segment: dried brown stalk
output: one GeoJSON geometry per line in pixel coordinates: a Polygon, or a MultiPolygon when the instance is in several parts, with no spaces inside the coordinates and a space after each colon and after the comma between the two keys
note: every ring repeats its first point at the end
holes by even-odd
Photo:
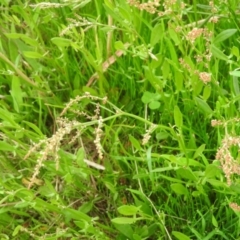
{"type": "MultiPolygon", "coordinates": [[[[102,65],[102,71],[105,72],[109,67],[110,66],[117,60],[117,57],[119,57],[123,55],[124,51],[122,50],[118,50],[113,54],[115,55],[110,56],[102,65]]],[[[93,82],[99,78],[99,76],[97,72],[93,74],[88,81],[89,82],[85,85],[88,87],[90,87],[93,83],[93,82]]],[[[125,50],[126,49],[130,46],[130,43],[125,43],[124,46],[125,50]]]]}

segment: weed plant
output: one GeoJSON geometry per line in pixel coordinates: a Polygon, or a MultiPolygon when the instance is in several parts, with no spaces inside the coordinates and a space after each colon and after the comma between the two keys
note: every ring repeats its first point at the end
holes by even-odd
{"type": "Polygon", "coordinates": [[[240,179],[239,149],[240,145],[239,118],[240,101],[239,78],[239,38],[239,3],[233,0],[198,1],[154,0],[150,1],[128,0],[60,0],[56,2],[2,0],[0,4],[1,13],[0,50],[0,174],[0,239],[47,239],[98,239],[137,240],[148,239],[185,240],[196,239],[200,240],[219,239],[233,240],[240,239],[240,179]]]}

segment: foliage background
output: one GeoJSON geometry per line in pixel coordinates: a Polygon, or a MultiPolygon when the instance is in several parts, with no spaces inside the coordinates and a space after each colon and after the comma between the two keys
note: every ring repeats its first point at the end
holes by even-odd
{"type": "Polygon", "coordinates": [[[150,239],[239,239],[240,224],[239,217],[239,115],[240,100],[239,83],[239,6],[237,1],[149,1],[104,0],[65,0],[53,2],[3,0],[0,4],[1,13],[0,50],[0,160],[1,167],[0,192],[0,239],[150,239]]]}

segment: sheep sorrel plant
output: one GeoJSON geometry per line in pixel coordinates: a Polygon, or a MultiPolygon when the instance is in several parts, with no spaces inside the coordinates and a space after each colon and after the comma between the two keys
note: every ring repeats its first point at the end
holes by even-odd
{"type": "MultiPolygon", "coordinates": [[[[233,195],[233,199],[234,199],[234,195],[236,195],[240,192],[236,190],[239,188],[239,182],[238,178],[235,177],[239,175],[240,175],[239,151],[240,141],[240,137],[238,136],[234,136],[228,133],[229,124],[230,125],[232,125],[232,129],[233,133],[232,134],[236,133],[236,128],[238,127],[239,119],[240,118],[234,118],[227,121],[216,120],[212,120],[211,124],[214,128],[215,127],[219,126],[224,128],[225,130],[225,135],[221,142],[221,144],[216,154],[216,158],[220,163],[220,165],[225,175],[227,182],[227,183],[230,187],[231,190],[237,192],[233,195]]],[[[231,201],[233,200],[227,200],[230,202],[229,205],[230,207],[238,212],[240,208],[238,203],[232,202],[231,201]]]]}
{"type": "MultiPolygon", "coordinates": [[[[49,221],[47,219],[54,213],[56,220],[53,224],[58,225],[65,217],[68,223],[65,227],[58,229],[58,236],[75,236],[68,228],[69,221],[72,219],[77,227],[83,230],[88,237],[94,234],[95,237],[103,238],[107,237],[99,224],[99,220],[104,222],[106,220],[96,217],[92,219],[85,213],[95,214],[94,205],[101,204],[105,209],[106,213],[111,210],[113,217],[117,209],[115,205],[119,201],[124,197],[123,193],[117,191],[113,188],[117,187],[107,180],[100,181],[97,187],[96,182],[100,175],[109,177],[118,176],[121,169],[121,164],[126,165],[126,160],[122,160],[118,162],[114,161],[114,157],[120,158],[121,156],[114,156],[111,149],[105,149],[100,142],[107,142],[111,134],[105,125],[105,122],[111,121],[112,131],[114,131],[116,118],[128,117],[139,121],[141,127],[141,122],[146,125],[150,125],[143,137],[142,144],[144,145],[148,143],[151,133],[158,128],[166,130],[175,137],[175,133],[171,128],[153,124],[143,118],[124,112],[109,102],[106,97],[102,98],[93,96],[87,92],[82,96],[78,96],[70,101],[62,111],[56,121],[57,126],[56,131],[51,137],[42,139],[37,143],[33,145],[24,158],[25,161],[30,161],[30,159],[36,163],[30,177],[24,176],[23,181],[27,188],[19,191],[24,191],[19,195],[14,193],[14,197],[19,201],[13,203],[17,206],[30,207],[32,213],[40,218],[39,213],[43,207],[50,211],[48,216],[41,220],[43,227],[49,221]],[[115,204],[107,201],[98,191],[99,186],[103,192],[108,190],[115,192],[113,200],[115,204]],[[30,190],[38,187],[38,195],[43,196],[52,202],[53,206],[42,199],[32,194],[30,190]],[[85,199],[80,199],[75,195],[77,191],[86,192],[85,199]],[[97,171],[93,173],[87,166],[91,167],[97,171]],[[91,220],[92,230],[85,226],[90,224],[91,220]],[[103,165],[110,165],[107,170],[103,165]],[[102,114],[110,116],[104,118],[102,114]],[[73,201],[71,194],[75,196],[73,201]],[[99,100],[101,103],[94,103],[99,100]],[[96,128],[91,130],[91,126],[96,128]],[[69,202],[70,198],[73,202],[69,202]]],[[[149,206],[149,209],[141,209],[141,206],[127,205],[123,205],[118,208],[118,212],[124,215],[131,216],[127,218],[115,218],[111,220],[122,233],[121,226],[143,220],[153,224],[153,229],[165,229],[166,234],[170,236],[163,219],[163,215],[160,214],[149,197],[144,194],[140,180],[137,183],[141,189],[140,191],[132,190],[134,194],[140,195],[149,206]],[[155,213],[161,226],[157,226],[154,222],[154,215],[148,210],[152,209],[155,213]],[[140,216],[136,218],[136,213],[140,216]]],[[[32,231],[23,226],[19,225],[14,229],[14,237],[26,233],[31,237],[40,238],[39,230],[32,231]]],[[[136,150],[141,152],[140,156],[144,157],[145,154],[139,142],[130,134],[129,139],[136,150]]],[[[117,125],[117,134],[113,133],[117,141],[118,135],[123,134],[119,128],[129,127],[124,125],[120,121],[117,125]]],[[[51,238],[54,235],[49,228],[43,236],[51,238]]],[[[138,166],[136,165],[136,173],[138,173],[138,166]]],[[[129,203],[133,201],[129,196],[129,203]]],[[[152,230],[149,234],[153,235],[154,231],[152,230]]],[[[123,232],[126,236],[131,234],[123,232]]],[[[129,155],[122,147],[125,154],[129,155]]],[[[152,167],[149,164],[149,171],[152,167]]],[[[147,165],[143,161],[142,165],[147,165]]]]}
{"type": "Polygon", "coordinates": [[[49,240],[61,239],[132,240],[185,240],[194,239],[201,240],[218,239],[236,240],[240,237],[239,166],[239,111],[240,107],[239,68],[239,3],[234,0],[194,1],[156,0],[60,0],[55,2],[38,0],[24,1],[1,0],[0,7],[0,173],[0,239],[26,240],[30,239],[49,240]]]}

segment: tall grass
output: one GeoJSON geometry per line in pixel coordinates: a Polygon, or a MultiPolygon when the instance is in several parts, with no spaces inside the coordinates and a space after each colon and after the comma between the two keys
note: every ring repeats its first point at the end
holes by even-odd
{"type": "Polygon", "coordinates": [[[237,1],[186,1],[88,0],[49,2],[17,0],[1,2],[0,75],[0,152],[1,177],[0,182],[0,239],[116,239],[120,240],[161,239],[200,239],[238,239],[240,234],[239,203],[239,109],[240,105],[239,76],[239,7],[237,1]]]}

